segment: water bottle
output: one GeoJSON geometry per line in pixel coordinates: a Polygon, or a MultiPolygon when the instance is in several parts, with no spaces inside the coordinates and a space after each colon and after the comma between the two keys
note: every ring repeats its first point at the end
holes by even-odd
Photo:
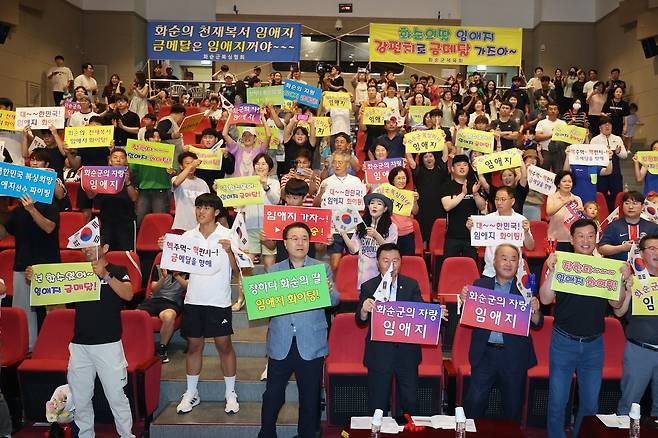
{"type": "Polygon", "coordinates": [[[464,412],[463,407],[455,407],[455,423],[456,421],[455,430],[455,438],[464,438],[466,435],[466,417],[464,412]]]}
{"type": "Polygon", "coordinates": [[[372,418],[371,425],[371,438],[380,438],[381,429],[383,416],[383,411],[380,409],[376,409],[372,418]]]}
{"type": "Polygon", "coordinates": [[[637,403],[633,403],[630,410],[629,415],[630,419],[629,436],[631,438],[640,438],[640,420],[641,416],[640,411],[640,405],[637,403]]]}

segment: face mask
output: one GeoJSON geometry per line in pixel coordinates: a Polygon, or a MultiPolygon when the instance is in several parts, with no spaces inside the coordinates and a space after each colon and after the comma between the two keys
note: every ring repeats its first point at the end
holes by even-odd
{"type": "Polygon", "coordinates": [[[581,104],[577,103],[574,103],[572,106],[575,111],[577,111],[581,108],[581,104]]]}

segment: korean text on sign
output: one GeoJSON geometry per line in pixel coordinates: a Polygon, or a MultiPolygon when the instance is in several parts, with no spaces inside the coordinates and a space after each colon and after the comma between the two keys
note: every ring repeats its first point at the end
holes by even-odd
{"type": "Polygon", "coordinates": [[[284,89],[283,84],[279,86],[253,87],[247,89],[247,103],[254,104],[261,106],[269,105],[280,106],[284,104],[284,89]]]}
{"type": "Polygon", "coordinates": [[[527,336],[529,332],[531,312],[531,307],[522,295],[504,294],[488,289],[474,286],[468,286],[468,291],[462,312],[460,323],[465,325],[493,331],[515,335],[527,336]]]}
{"type": "Polygon", "coordinates": [[[411,215],[414,202],[414,192],[410,190],[400,189],[386,182],[374,189],[374,192],[383,194],[391,200],[393,204],[393,213],[403,216],[409,216],[411,215]]]}
{"type": "Polygon", "coordinates": [[[267,239],[274,240],[283,240],[282,231],[288,225],[295,222],[302,222],[308,225],[311,230],[310,242],[327,243],[328,238],[331,234],[332,211],[329,209],[306,207],[296,207],[281,205],[264,205],[264,215],[263,230],[267,239]]]}
{"type": "Polygon", "coordinates": [[[620,268],[626,263],[617,260],[556,251],[557,259],[551,287],[555,291],[614,300],[618,299],[621,286],[621,277],[620,268]]]}
{"type": "Polygon", "coordinates": [[[322,88],[315,87],[299,82],[291,80],[284,80],[284,98],[288,100],[297,102],[300,104],[316,108],[318,108],[320,104],[320,100],[322,96],[322,88]]]}
{"type": "Polygon", "coordinates": [[[127,167],[111,166],[83,166],[80,171],[81,181],[81,186],[86,193],[93,192],[99,194],[115,194],[119,192],[123,189],[127,167]]]}
{"type": "Polygon", "coordinates": [[[66,127],[64,140],[70,148],[77,149],[91,147],[109,147],[114,137],[114,126],[92,126],[66,127]]]}
{"type": "Polygon", "coordinates": [[[551,140],[565,142],[571,144],[580,144],[584,143],[587,137],[587,129],[573,125],[561,124],[557,124],[554,128],[552,133],[551,140]]]}
{"type": "Polygon", "coordinates": [[[410,121],[410,126],[419,125],[423,125],[423,121],[425,114],[437,108],[433,106],[410,105],[408,109],[408,113],[410,121]]]}
{"type": "Polygon", "coordinates": [[[301,25],[289,23],[203,22],[149,22],[147,26],[147,57],[153,59],[231,61],[298,62],[299,58],[301,37],[301,25]]]}
{"type": "Polygon", "coordinates": [[[4,110],[0,110],[0,130],[14,131],[15,127],[15,123],[16,113],[13,111],[4,110]]]}
{"type": "Polygon", "coordinates": [[[65,117],[66,119],[70,118],[73,113],[82,111],[81,110],[81,106],[79,102],[70,100],[65,100],[64,103],[65,113],[65,117]]]}
{"type": "Polygon", "coordinates": [[[658,316],[658,278],[654,277],[649,278],[648,282],[644,285],[637,277],[633,277],[633,284],[631,289],[632,309],[632,315],[658,316]]]}
{"type": "Polygon", "coordinates": [[[251,320],[322,308],[330,306],[331,301],[324,263],[301,268],[293,269],[253,276],[243,277],[243,286],[248,317],[251,320]]]}
{"type": "Polygon", "coordinates": [[[476,215],[471,217],[473,224],[471,231],[471,246],[497,246],[503,243],[509,243],[522,248],[525,235],[521,219],[512,217],[498,216],[480,216],[476,215]]]}
{"type": "Polygon", "coordinates": [[[355,185],[357,184],[338,187],[328,187],[323,194],[321,202],[321,207],[325,208],[329,208],[337,210],[344,209],[348,207],[352,207],[362,211],[365,208],[364,199],[363,199],[366,193],[366,188],[363,184],[355,185]]]}
{"type": "Polygon", "coordinates": [[[522,40],[522,28],[494,28],[476,27],[370,23],[369,62],[390,62],[432,64],[521,66],[522,40]]]}
{"type": "Polygon", "coordinates": [[[82,263],[67,263],[34,265],[32,279],[30,285],[30,306],[63,304],[86,301],[99,301],[101,284],[99,278],[93,271],[91,263],[84,262],[82,263]]]}
{"type": "Polygon", "coordinates": [[[603,144],[579,144],[569,146],[569,154],[568,156],[570,165],[586,165],[607,167],[610,160],[609,157],[607,145],[603,144]]]}
{"type": "Polygon", "coordinates": [[[228,121],[229,124],[254,124],[261,125],[260,112],[260,108],[258,105],[248,104],[238,104],[234,109],[228,121]]]}
{"type": "Polygon", "coordinates": [[[211,149],[198,148],[193,146],[189,146],[189,151],[196,154],[201,163],[198,167],[198,169],[209,170],[220,170],[222,165],[223,155],[223,149],[219,148],[211,149]]]}
{"type": "Polygon", "coordinates": [[[365,125],[376,125],[383,126],[386,118],[388,114],[393,112],[390,108],[386,107],[370,107],[368,106],[363,109],[362,123],[365,125]]]}
{"type": "Polygon", "coordinates": [[[528,187],[530,190],[534,190],[545,195],[555,193],[556,189],[554,182],[556,174],[535,165],[527,167],[527,173],[528,187]]]}
{"type": "Polygon", "coordinates": [[[431,130],[420,130],[407,133],[404,135],[403,142],[405,146],[405,151],[408,153],[420,153],[436,151],[440,151],[443,149],[445,140],[445,134],[442,129],[433,129],[431,130]]]}
{"type": "Polygon", "coordinates": [[[507,150],[478,157],[475,160],[477,171],[482,174],[510,168],[519,167],[522,162],[520,149],[513,148],[507,150]]]}
{"type": "Polygon", "coordinates": [[[169,168],[173,168],[174,146],[170,144],[148,141],[143,141],[132,139],[128,139],[126,149],[128,160],[129,163],[154,167],[169,168]]]}
{"type": "Polygon", "coordinates": [[[457,131],[455,142],[455,147],[460,148],[465,148],[481,152],[485,154],[493,153],[495,138],[493,132],[481,131],[470,128],[464,128],[457,131]]]}
{"type": "Polygon", "coordinates": [[[48,204],[52,204],[57,175],[54,171],[45,169],[32,168],[13,164],[0,162],[0,196],[6,196],[19,198],[25,194],[31,196],[34,201],[48,204]]]}
{"type": "Polygon", "coordinates": [[[404,166],[403,158],[393,158],[389,159],[368,161],[364,162],[365,179],[367,184],[380,184],[388,182],[388,175],[393,168],[400,166],[400,167],[404,166]]]}
{"type": "Polygon", "coordinates": [[[371,315],[371,341],[410,343],[415,344],[438,345],[441,320],[441,306],[436,304],[398,301],[381,302],[377,301],[371,315]]]}
{"type": "Polygon", "coordinates": [[[264,193],[262,185],[258,176],[248,176],[246,177],[236,177],[224,179],[216,179],[214,186],[217,194],[221,199],[225,207],[233,206],[254,205],[259,205],[264,203],[264,193]]]}
{"type": "Polygon", "coordinates": [[[645,167],[646,167],[649,173],[654,174],[658,174],[658,151],[638,151],[636,154],[639,162],[645,167]]]}
{"type": "Polygon", "coordinates": [[[179,235],[169,234],[165,234],[165,240],[163,244],[163,251],[160,266],[166,269],[194,274],[212,275],[220,269],[225,252],[224,248],[218,242],[210,243],[187,238],[179,235]]]}
{"type": "Polygon", "coordinates": [[[29,126],[33,129],[48,129],[52,126],[58,129],[63,129],[65,124],[65,112],[64,107],[23,107],[19,108],[16,108],[15,130],[23,130],[25,126],[29,126]]]}
{"type": "Polygon", "coordinates": [[[349,93],[341,92],[335,92],[325,91],[323,94],[323,107],[326,109],[351,109],[351,99],[349,93]]]}

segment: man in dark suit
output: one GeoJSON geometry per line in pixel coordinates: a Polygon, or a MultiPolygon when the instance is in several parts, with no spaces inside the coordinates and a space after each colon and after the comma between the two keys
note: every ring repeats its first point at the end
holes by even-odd
{"type": "MultiPolygon", "coordinates": [[[[501,390],[504,417],[519,422],[525,393],[525,386],[528,369],[537,364],[531,336],[520,336],[474,328],[472,332],[469,354],[471,369],[471,380],[465,400],[466,415],[470,418],[482,418],[487,408],[490,391],[496,382],[501,390]]],[[[516,276],[520,259],[519,250],[511,244],[501,244],[496,249],[494,259],[495,277],[483,277],[474,282],[474,286],[485,288],[501,293],[516,295],[522,295],[517,286],[516,276]]],[[[539,328],[543,323],[543,317],[539,310],[539,302],[537,297],[532,297],[530,301],[531,311],[531,327],[539,328]]],[[[467,287],[462,292],[462,301],[466,299],[467,287]]]]}
{"type": "MultiPolygon", "coordinates": [[[[368,370],[368,385],[369,411],[374,412],[376,408],[388,412],[390,398],[391,380],[395,374],[403,412],[414,415],[417,411],[417,394],[418,365],[421,359],[421,347],[417,344],[371,341],[369,329],[366,340],[364,363],[368,370]]],[[[417,280],[398,274],[402,259],[397,245],[393,243],[385,243],[377,249],[377,263],[380,274],[361,285],[360,299],[356,314],[357,324],[368,324],[376,301],[400,301],[423,302],[417,280]],[[383,292],[378,291],[382,278],[392,265],[390,285],[383,292]]],[[[442,306],[442,319],[447,317],[446,306],[442,306]]]]}

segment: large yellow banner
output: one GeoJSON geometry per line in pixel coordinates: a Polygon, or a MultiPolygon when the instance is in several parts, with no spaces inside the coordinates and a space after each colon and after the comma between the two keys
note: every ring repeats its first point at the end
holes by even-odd
{"type": "Polygon", "coordinates": [[[370,62],[391,62],[425,64],[483,65],[498,66],[520,66],[522,50],[522,28],[492,28],[461,26],[440,26],[393,24],[370,23],[370,62]]]}

